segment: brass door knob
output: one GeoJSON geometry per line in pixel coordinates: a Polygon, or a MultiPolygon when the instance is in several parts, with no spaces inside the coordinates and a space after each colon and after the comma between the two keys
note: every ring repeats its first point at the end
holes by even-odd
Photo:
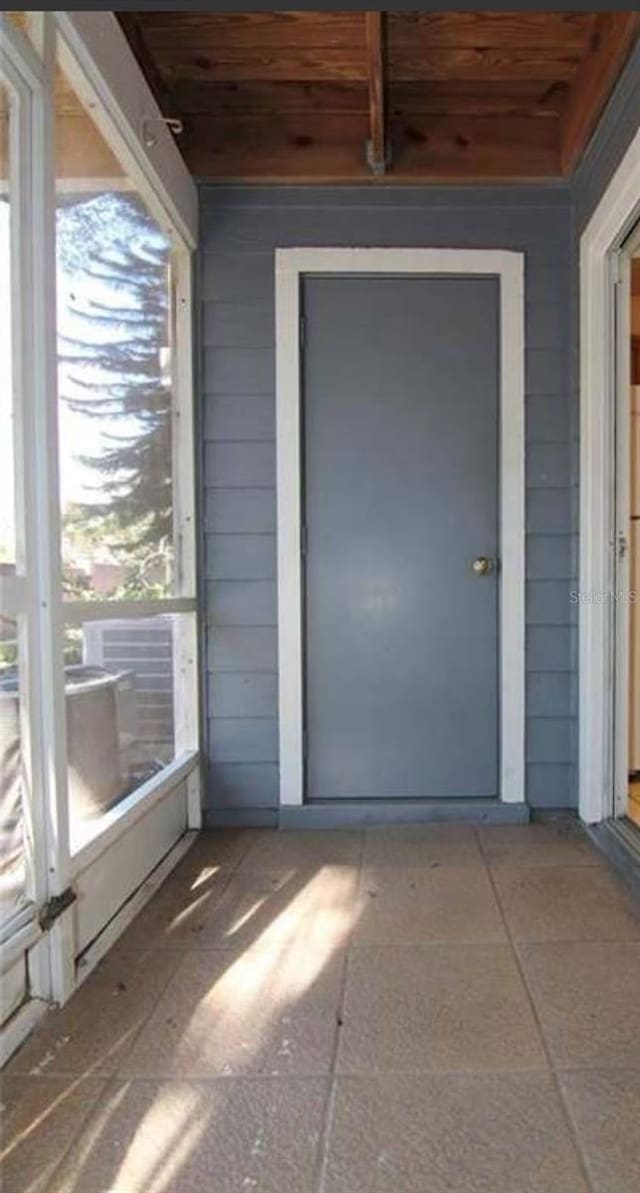
{"type": "Polygon", "coordinates": [[[473,570],[476,575],[487,575],[493,570],[493,561],[487,557],[481,556],[474,560],[472,566],[473,570]]]}

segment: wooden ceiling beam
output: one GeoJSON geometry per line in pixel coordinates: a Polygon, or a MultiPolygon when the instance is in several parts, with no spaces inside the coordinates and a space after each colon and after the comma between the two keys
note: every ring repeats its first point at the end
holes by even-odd
{"type": "Polygon", "coordinates": [[[385,95],[384,34],[384,14],[380,11],[367,11],[365,15],[366,27],[369,106],[369,137],[366,148],[367,162],[372,173],[376,176],[384,176],[388,164],[385,95]]]}
{"type": "Polygon", "coordinates": [[[579,160],[595,127],[640,29],[640,13],[627,11],[596,13],[589,46],[577,70],[570,92],[562,129],[561,166],[564,175],[570,174],[579,160]]]}
{"type": "MultiPolygon", "coordinates": [[[[214,120],[205,115],[192,116],[185,131],[185,156],[195,176],[223,182],[310,183],[375,182],[363,159],[362,146],[368,131],[368,113],[343,113],[338,120],[334,114],[318,110],[312,113],[268,114],[226,112],[214,120]]],[[[394,167],[388,178],[389,183],[418,182],[425,179],[437,182],[506,182],[514,176],[532,181],[558,174],[559,146],[559,121],[534,117],[518,118],[417,116],[393,121],[394,167]]]]}

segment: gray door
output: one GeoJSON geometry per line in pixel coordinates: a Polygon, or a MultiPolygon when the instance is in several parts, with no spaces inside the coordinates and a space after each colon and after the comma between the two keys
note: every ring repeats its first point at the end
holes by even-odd
{"type": "Polygon", "coordinates": [[[305,607],[306,799],[397,799],[490,797],[498,795],[498,580],[495,569],[485,576],[474,573],[473,562],[478,557],[496,558],[498,551],[499,306],[497,281],[493,278],[354,276],[308,278],[304,285],[305,345],[303,363],[304,423],[304,515],[306,526],[305,607]]]}

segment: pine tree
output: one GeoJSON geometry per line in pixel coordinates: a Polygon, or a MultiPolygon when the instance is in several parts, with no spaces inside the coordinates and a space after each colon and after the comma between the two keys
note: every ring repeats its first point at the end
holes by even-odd
{"type": "Polygon", "coordinates": [[[160,549],[172,537],[171,390],[163,371],[162,350],[169,346],[168,243],[137,198],[128,192],[113,192],[79,200],[71,198],[57,210],[59,309],[64,313],[59,334],[60,398],[75,412],[100,421],[100,452],[78,458],[96,474],[96,501],[74,509],[74,520],[83,513],[95,532],[96,519],[104,520],[105,540],[110,547],[160,549]]]}

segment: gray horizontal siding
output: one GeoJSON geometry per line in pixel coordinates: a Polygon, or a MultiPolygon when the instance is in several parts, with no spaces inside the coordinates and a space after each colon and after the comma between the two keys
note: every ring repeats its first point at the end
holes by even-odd
{"type": "Polygon", "coordinates": [[[571,632],[573,627],[566,622],[553,622],[549,624],[543,623],[529,624],[527,631],[527,673],[538,672],[561,671],[573,672],[575,659],[575,635],[571,632]]]}
{"type": "Polygon", "coordinates": [[[538,350],[559,349],[565,349],[570,333],[570,320],[568,310],[557,301],[537,302],[530,300],[526,310],[526,339],[529,344],[535,344],[538,350]]]}
{"type": "Polygon", "coordinates": [[[277,736],[277,722],[275,718],[245,716],[238,717],[215,717],[211,719],[209,738],[214,763],[245,763],[276,764],[278,759],[277,736]]]}
{"type": "MultiPolygon", "coordinates": [[[[529,580],[526,585],[526,597],[527,623],[530,631],[535,627],[567,626],[575,624],[577,616],[577,604],[572,604],[571,599],[572,587],[565,581],[541,579],[539,580],[529,580]]],[[[533,666],[533,661],[530,657],[529,664],[533,666]]]]}
{"type": "Polygon", "coordinates": [[[569,584],[573,578],[575,547],[573,538],[565,534],[528,534],[527,539],[526,564],[526,578],[532,580],[566,580],[569,584]]]}
{"type": "Polygon", "coordinates": [[[248,626],[236,627],[216,624],[215,611],[211,611],[207,618],[207,667],[210,672],[268,672],[275,673],[277,669],[277,636],[275,628],[248,626]]]}
{"type": "Polygon", "coordinates": [[[530,534],[570,534],[572,530],[572,514],[570,505],[571,489],[566,487],[561,489],[547,488],[530,489],[527,495],[527,526],[530,534]]]}
{"type": "Polygon", "coordinates": [[[273,536],[265,534],[254,535],[249,533],[235,534],[228,533],[206,535],[205,552],[205,576],[223,580],[268,580],[276,577],[276,556],[273,536]]]}
{"type": "Polygon", "coordinates": [[[528,443],[566,443],[570,435],[572,420],[572,405],[566,395],[561,398],[536,395],[530,397],[526,413],[526,435],[528,443]]]}
{"type": "Polygon", "coordinates": [[[225,625],[246,626],[266,626],[275,627],[277,623],[277,593],[275,580],[256,580],[252,583],[236,578],[228,581],[218,580],[208,586],[207,594],[209,607],[215,613],[215,623],[219,626],[225,625]]]}
{"type": "Polygon", "coordinates": [[[238,489],[221,487],[217,488],[210,487],[206,495],[204,516],[206,531],[224,533],[276,533],[276,501],[275,488],[265,489],[247,487],[238,489]]]}
{"type": "Polygon", "coordinates": [[[203,310],[202,331],[202,345],[205,350],[213,348],[238,348],[248,344],[255,348],[273,348],[273,302],[264,303],[240,302],[236,303],[211,301],[206,303],[203,310]]]}
{"type": "Polygon", "coordinates": [[[547,672],[531,672],[527,678],[527,697],[530,715],[542,718],[556,717],[561,718],[571,717],[575,711],[575,677],[565,672],[547,672]]]}
{"type": "Polygon", "coordinates": [[[575,763],[566,764],[542,763],[533,764],[529,763],[526,768],[527,797],[531,806],[540,809],[572,807],[575,803],[575,763]]]}
{"type": "MultiPolygon", "coordinates": [[[[207,819],[223,822],[225,818],[216,815],[220,810],[232,812],[247,809],[274,809],[278,802],[278,766],[274,763],[225,763],[214,760],[211,767],[215,784],[207,811],[207,819]]],[[[261,823],[258,818],[252,817],[250,823],[261,823]]],[[[234,823],[242,817],[229,817],[234,823]]]]}
{"type": "Polygon", "coordinates": [[[250,440],[245,442],[234,441],[228,442],[211,441],[205,443],[205,487],[210,488],[275,488],[275,443],[250,440]]]}
{"type": "Polygon", "coordinates": [[[221,441],[267,441],[272,440],[275,414],[275,405],[273,395],[265,396],[235,395],[215,396],[207,403],[207,414],[205,426],[205,439],[221,441]]]}
{"type": "Polygon", "coordinates": [[[527,455],[527,486],[529,490],[544,488],[562,489],[571,479],[571,449],[568,436],[565,442],[544,443],[534,442],[528,446],[527,455]]]}
{"type": "Polygon", "coordinates": [[[219,821],[260,819],[277,804],[277,683],[275,493],[274,248],[290,246],[350,245],[509,248],[525,252],[526,305],[527,481],[527,797],[534,806],[551,807],[575,804],[575,608],[569,597],[575,587],[576,427],[572,340],[572,216],[567,187],[384,189],[201,187],[202,374],[204,397],[204,486],[209,787],[207,816],[219,821]]]}
{"type": "Polygon", "coordinates": [[[217,717],[253,718],[260,717],[276,718],[277,712],[278,680],[274,673],[218,673],[209,675],[208,692],[209,708],[215,709],[217,717]]]}
{"type": "Polygon", "coordinates": [[[252,347],[253,345],[243,347],[223,348],[204,348],[204,387],[206,393],[226,395],[266,395],[273,394],[274,382],[274,349],[252,347]]]}

